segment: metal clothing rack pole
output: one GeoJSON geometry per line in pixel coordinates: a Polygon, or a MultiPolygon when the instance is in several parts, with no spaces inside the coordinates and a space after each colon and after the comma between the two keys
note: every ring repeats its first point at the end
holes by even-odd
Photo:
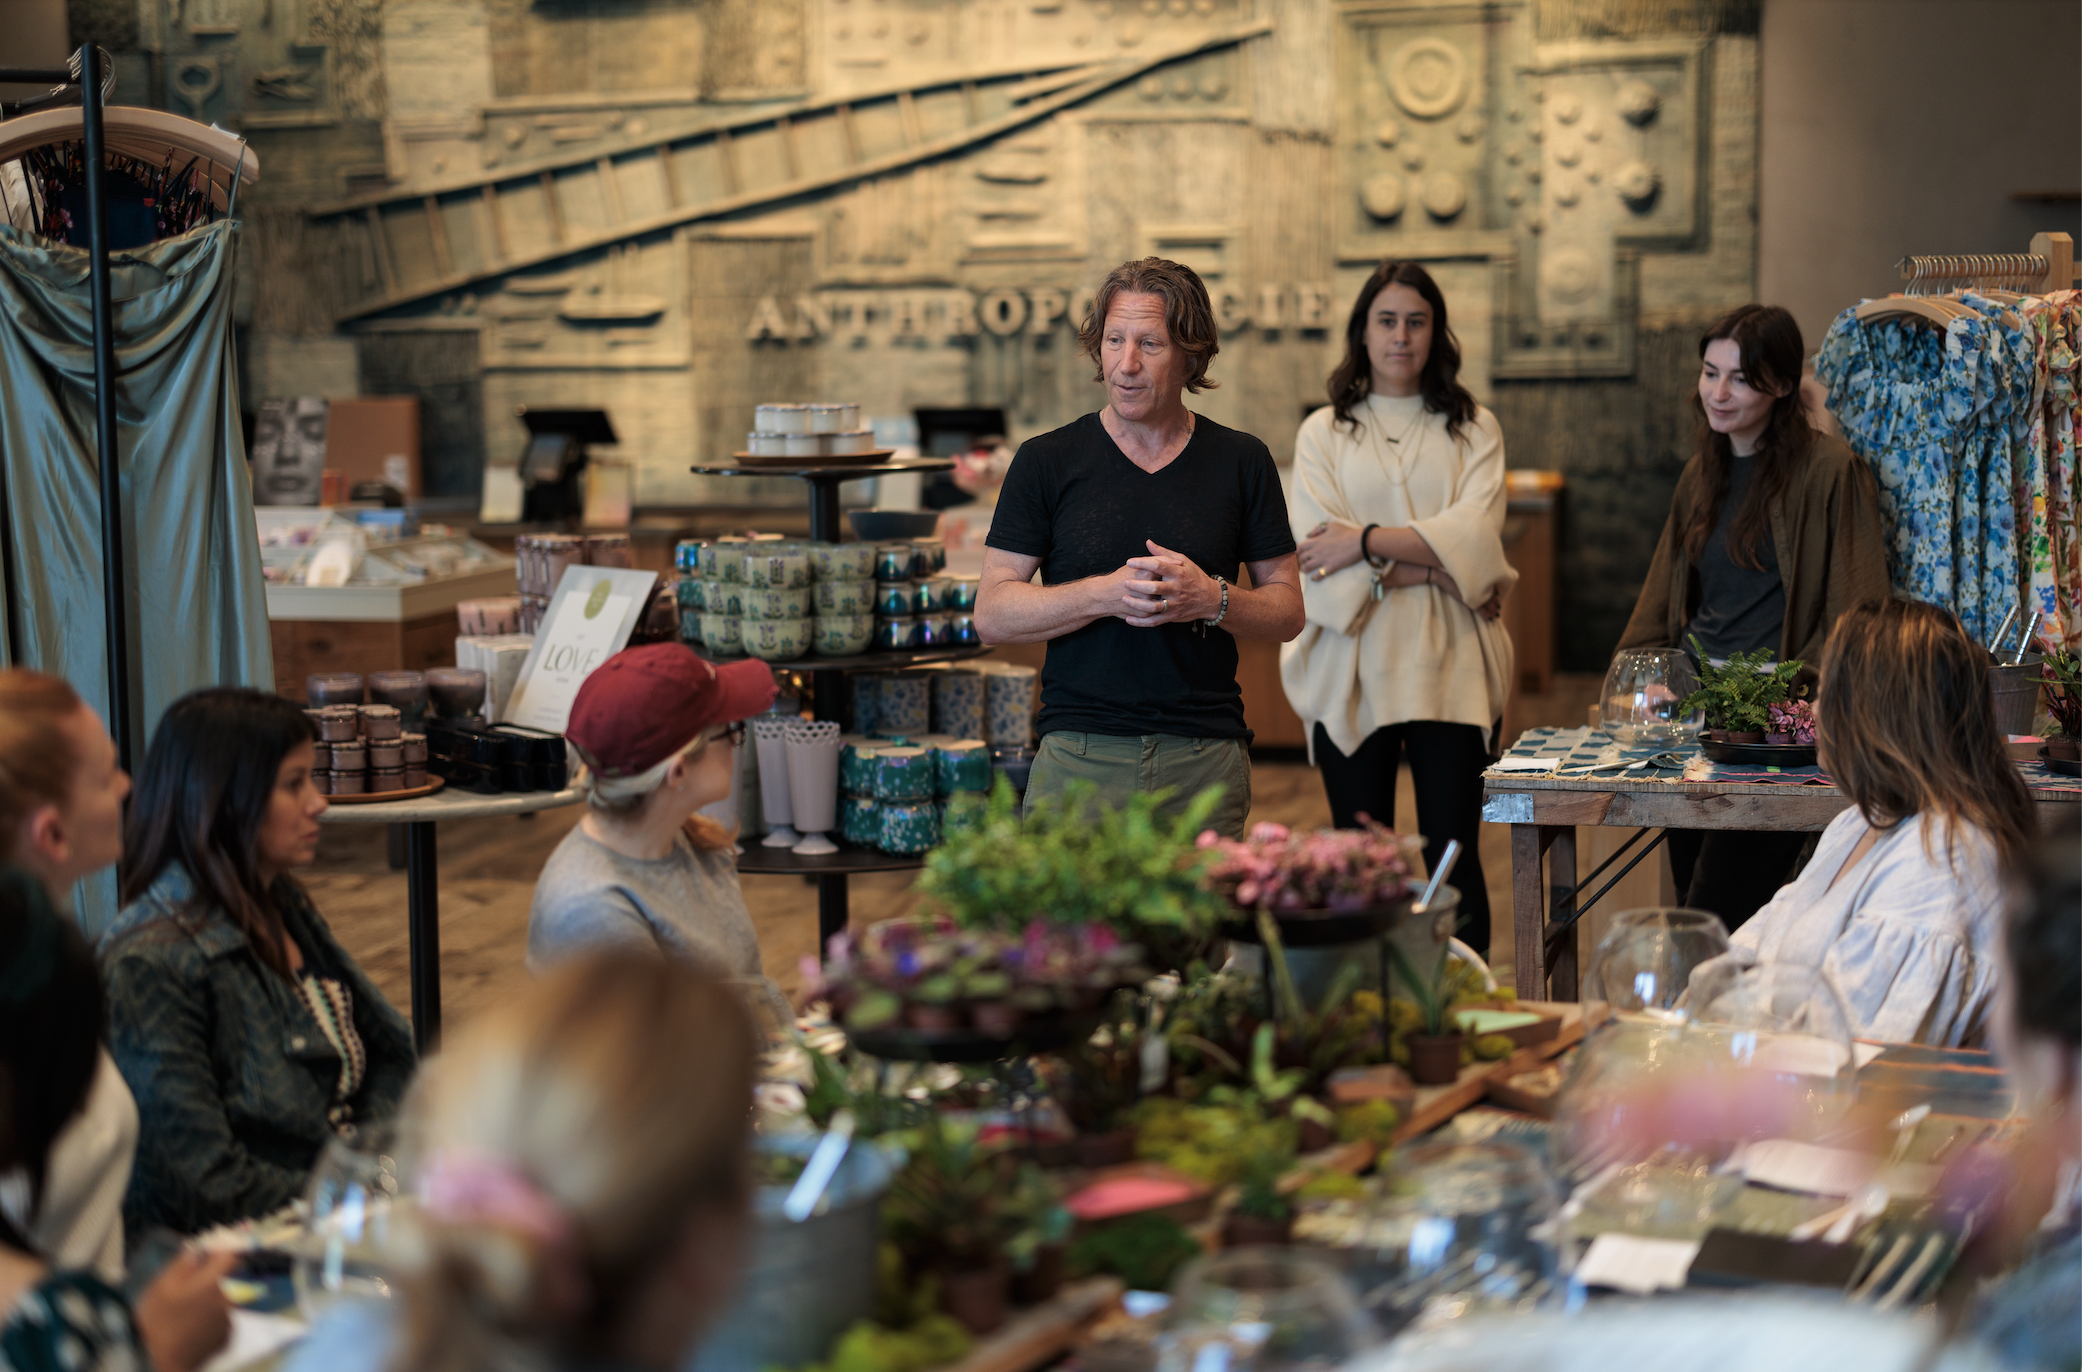
{"type": "MultiPolygon", "coordinates": [[[[104,146],[102,53],[91,41],[77,53],[78,71],[0,69],[0,82],[46,82],[80,87],[89,239],[90,279],[107,654],[109,726],[117,748],[119,766],[133,771],[124,554],[114,386],[116,371],[112,318],[112,293],[107,253],[107,214],[103,172],[104,146]]],[[[10,651],[20,653],[18,642],[10,651]]]]}

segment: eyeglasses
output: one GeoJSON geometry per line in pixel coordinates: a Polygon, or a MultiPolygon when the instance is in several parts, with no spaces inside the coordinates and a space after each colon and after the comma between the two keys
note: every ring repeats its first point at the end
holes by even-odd
{"type": "Polygon", "coordinates": [[[710,735],[712,742],[727,742],[733,746],[741,744],[747,732],[747,721],[739,720],[719,727],[710,735]]]}

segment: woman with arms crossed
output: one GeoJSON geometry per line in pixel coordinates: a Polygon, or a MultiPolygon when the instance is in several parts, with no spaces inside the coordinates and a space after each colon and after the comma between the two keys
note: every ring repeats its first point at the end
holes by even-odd
{"type": "Polygon", "coordinates": [[[1479,951],[1490,944],[1490,909],[1479,853],[1482,781],[1512,676],[1512,645],[1497,616],[1518,575],[1505,560],[1500,537],[1506,510],[1503,443],[1495,419],[1458,381],[1460,354],[1441,291],[1417,263],[1387,261],[1374,272],[1360,292],[1348,321],[1346,358],[1330,379],[1331,404],[1308,416],[1296,437],[1292,508],[1300,555],[1306,626],[1281,654],[1282,681],[1290,701],[1309,728],[1312,760],[1320,766],[1336,826],[1352,827],[1361,813],[1392,824],[1399,764],[1408,755],[1429,864],[1437,865],[1448,839],[1459,839],[1460,936],[1479,951]]]}

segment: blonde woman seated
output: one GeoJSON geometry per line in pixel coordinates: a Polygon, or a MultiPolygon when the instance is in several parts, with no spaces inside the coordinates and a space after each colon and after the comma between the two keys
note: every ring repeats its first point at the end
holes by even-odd
{"type": "Polygon", "coordinates": [[[1994,724],[1985,655],[1945,609],[1896,599],[1856,606],[1840,617],[1824,646],[1818,707],[1819,762],[1853,804],[1828,826],[1804,871],[1733,935],[1734,956],[1748,960],[1822,966],[1844,996],[1855,1036],[1945,1046],[1980,1043],[1989,1020],[2002,957],[2003,864],[2021,859],[2034,835],[2033,804],[1994,724]]]}
{"type": "Polygon", "coordinates": [[[736,1284],[749,1234],[749,1148],[755,1041],[749,1017],[726,985],[688,962],[620,951],[570,960],[510,1001],[477,1017],[427,1065],[400,1122],[421,1204],[394,1257],[398,1300],[338,1306],[318,1324],[289,1362],[289,1372],[555,1372],[584,1369],[675,1372],[726,1305],[736,1284]]]}
{"type": "Polygon", "coordinates": [[[528,966],[538,973],[573,953],[612,947],[692,958],[740,984],[756,1010],[787,1024],[793,1013],[778,989],[763,975],[760,951],[738,880],[732,834],[696,811],[729,795],[744,720],[767,709],[776,693],[770,668],[756,660],[716,667],[678,643],[629,648],[611,658],[587,678],[575,696],[565,734],[583,758],[588,811],[553,852],[538,881],[530,912],[528,966]]]}

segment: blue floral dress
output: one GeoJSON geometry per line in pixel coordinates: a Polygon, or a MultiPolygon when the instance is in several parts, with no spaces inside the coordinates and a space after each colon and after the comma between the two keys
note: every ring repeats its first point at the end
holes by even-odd
{"type": "Polygon", "coordinates": [[[119,1293],[89,1273],[78,1271],[53,1272],[19,1296],[0,1328],[0,1372],[151,1372],[151,1365],[138,1340],[128,1304],[119,1293]]]}
{"type": "Polygon", "coordinates": [[[1817,358],[1816,371],[1849,444],[1870,462],[1878,478],[1890,545],[1890,574],[1897,589],[1954,611],[1970,635],[1985,643],[2025,592],[2019,555],[2018,487],[2037,401],[2037,347],[2030,331],[2004,325],[1999,304],[1967,293],[1961,300],[1984,316],[1954,320],[1942,332],[1912,320],[1882,318],[1863,323],[1848,309],[1834,321],[1817,358]]]}

